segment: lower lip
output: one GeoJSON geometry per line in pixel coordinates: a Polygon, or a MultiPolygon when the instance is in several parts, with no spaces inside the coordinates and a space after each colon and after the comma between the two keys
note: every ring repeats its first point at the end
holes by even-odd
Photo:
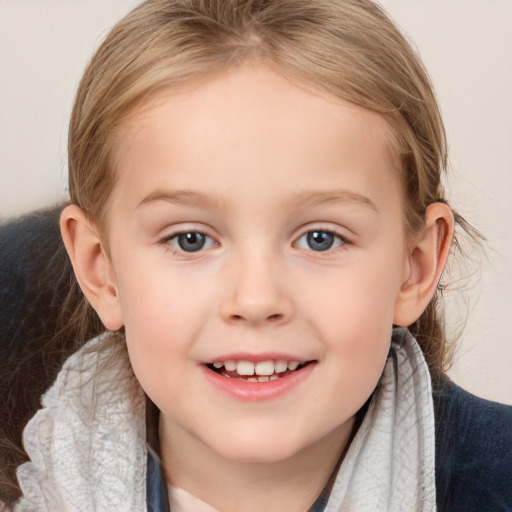
{"type": "Polygon", "coordinates": [[[274,381],[262,382],[249,382],[240,379],[225,377],[204,366],[202,368],[208,381],[216,388],[221,391],[228,394],[237,399],[245,401],[259,401],[272,400],[289,392],[307,379],[311,374],[316,364],[314,361],[304,367],[274,381]]]}

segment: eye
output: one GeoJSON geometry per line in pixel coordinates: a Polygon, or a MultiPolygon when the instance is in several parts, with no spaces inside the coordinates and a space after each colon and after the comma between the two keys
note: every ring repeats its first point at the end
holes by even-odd
{"type": "Polygon", "coordinates": [[[189,232],[184,232],[176,234],[168,239],[168,243],[177,250],[190,253],[195,252],[212,247],[215,243],[211,237],[203,233],[191,231],[189,232]]]}
{"type": "Polygon", "coordinates": [[[336,248],[344,244],[345,242],[341,237],[329,231],[317,230],[313,230],[306,233],[299,238],[296,243],[297,247],[304,249],[308,249],[319,252],[325,251],[336,248]]]}

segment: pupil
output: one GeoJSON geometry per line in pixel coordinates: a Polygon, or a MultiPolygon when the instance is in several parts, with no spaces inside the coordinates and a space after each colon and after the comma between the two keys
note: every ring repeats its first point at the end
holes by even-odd
{"type": "Polygon", "coordinates": [[[330,233],[326,232],[318,231],[313,231],[307,234],[307,241],[309,246],[312,250],[319,251],[323,251],[327,250],[331,248],[334,242],[334,235],[330,233]]]}
{"type": "Polygon", "coordinates": [[[205,243],[205,237],[202,233],[190,232],[188,233],[183,233],[178,236],[178,242],[181,249],[187,252],[191,252],[198,251],[204,247],[205,243]]]}

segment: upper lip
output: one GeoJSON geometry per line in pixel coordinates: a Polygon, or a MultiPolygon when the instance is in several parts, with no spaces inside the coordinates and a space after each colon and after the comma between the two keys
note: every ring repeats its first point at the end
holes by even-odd
{"type": "Polygon", "coordinates": [[[208,359],[202,362],[202,364],[212,364],[216,362],[227,361],[247,361],[255,363],[265,361],[292,361],[303,362],[313,360],[310,358],[305,358],[283,353],[271,352],[256,354],[251,354],[240,352],[239,352],[217,356],[208,359]]]}

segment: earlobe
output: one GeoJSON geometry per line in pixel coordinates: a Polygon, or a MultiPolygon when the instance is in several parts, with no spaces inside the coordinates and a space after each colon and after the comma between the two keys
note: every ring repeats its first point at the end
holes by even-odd
{"type": "Polygon", "coordinates": [[[454,228],[454,219],[450,208],[445,204],[436,202],[428,206],[425,216],[425,225],[417,236],[409,252],[407,274],[400,291],[395,306],[394,325],[408,326],[414,323],[423,313],[434,294],[449,254],[454,228]]]}
{"type": "Polygon", "coordinates": [[[87,299],[98,314],[105,327],[109,330],[119,330],[123,325],[122,315],[116,285],[115,278],[110,261],[106,253],[96,228],[89,220],[84,210],[75,205],[69,205],[62,212],[60,222],[62,236],[78,282],[87,299]]]}

